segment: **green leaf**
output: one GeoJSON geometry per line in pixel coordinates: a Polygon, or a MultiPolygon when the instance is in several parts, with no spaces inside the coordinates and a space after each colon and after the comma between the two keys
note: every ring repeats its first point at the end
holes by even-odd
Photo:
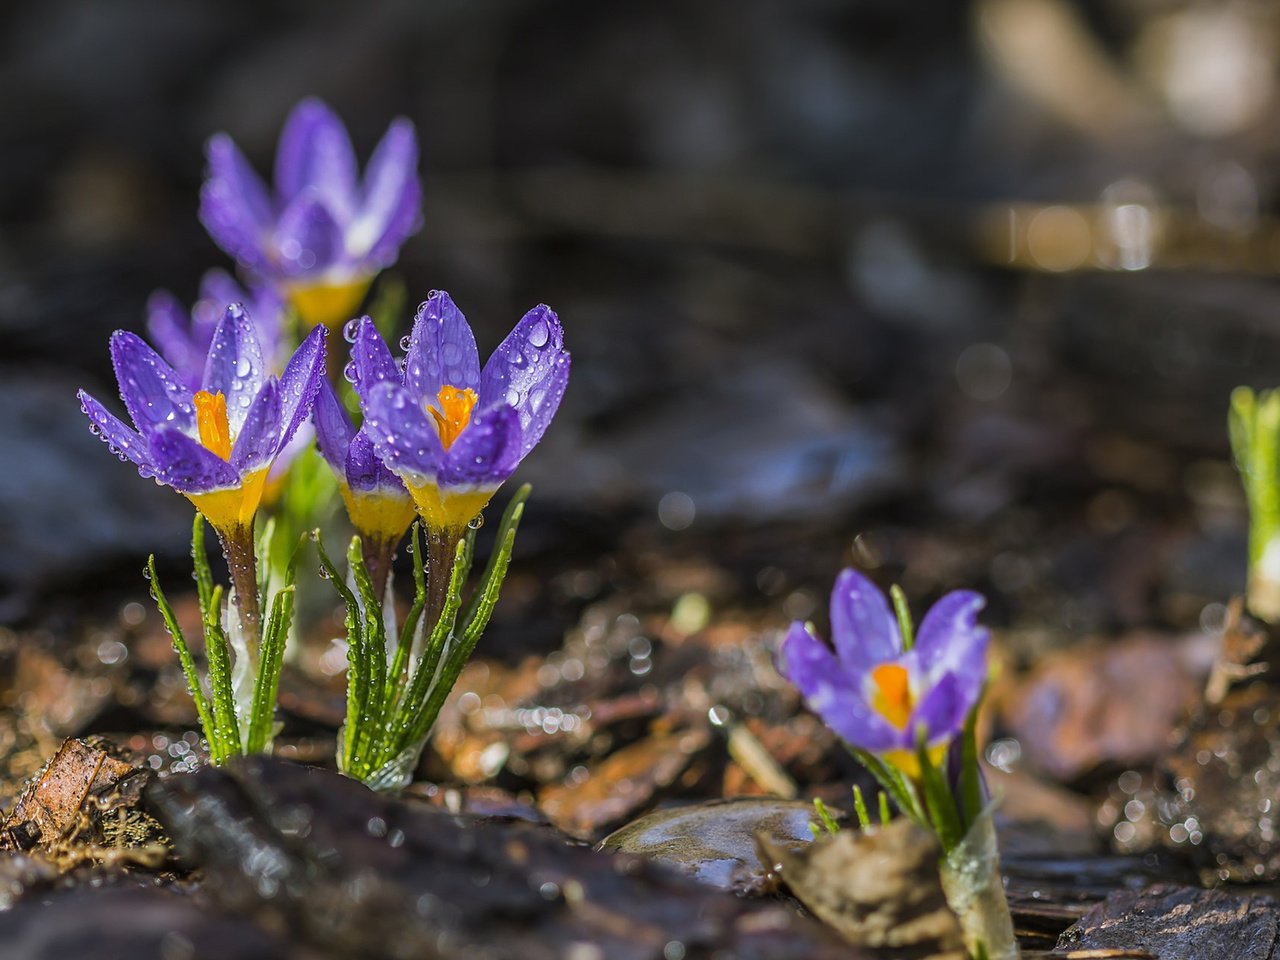
{"type": "Polygon", "coordinates": [[[855,757],[875,778],[882,788],[892,799],[894,803],[903,814],[924,828],[929,829],[930,825],[913,787],[898,770],[890,767],[874,755],[860,748],[850,746],[849,750],[855,757]]]}
{"type": "Polygon", "coordinates": [[[213,714],[222,740],[231,754],[243,754],[243,745],[236,716],[234,690],[231,678],[231,667],[227,639],[221,623],[223,587],[218,585],[213,588],[208,607],[202,606],[203,631],[210,683],[213,714]]]}
{"type": "Polygon", "coordinates": [[[205,542],[204,529],[205,521],[203,516],[197,511],[193,523],[192,548],[191,552],[198,592],[199,604],[202,611],[208,608],[211,602],[213,587],[213,579],[209,564],[205,542]]]}
{"type": "MultiPolygon", "coordinates": [[[[865,803],[862,791],[859,785],[855,784],[853,787],[853,798],[855,810],[860,827],[864,832],[871,827],[871,823],[865,803]]],[[[820,803],[820,801],[815,800],[815,803],[820,803]]]]}
{"type": "Polygon", "coordinates": [[[921,769],[921,782],[928,816],[945,854],[950,852],[964,836],[955,801],[942,774],[929,756],[926,732],[922,726],[917,732],[916,756],[921,769]]]}
{"type": "Polygon", "coordinates": [[[306,534],[297,543],[286,570],[284,582],[273,598],[264,634],[250,717],[250,727],[246,747],[248,753],[264,752],[271,736],[284,650],[291,627],[295,597],[295,582],[297,562],[306,542],[306,534]]]}
{"type": "Polygon", "coordinates": [[[347,708],[339,759],[339,769],[350,775],[355,775],[357,737],[368,698],[368,680],[363,652],[363,618],[355,595],[347,587],[325,551],[319,529],[313,533],[322,570],[340,595],[346,606],[345,626],[348,646],[347,708]]]}
{"type": "MultiPolygon", "coordinates": [[[[821,799],[815,798],[813,802],[816,814],[823,829],[831,836],[838,835],[839,827],[835,819],[821,799]]],[[[822,835],[818,825],[810,824],[816,840],[822,835]]]]}
{"type": "MultiPolygon", "coordinates": [[[[194,659],[172,609],[159,583],[154,554],[148,558],[147,573],[150,584],[150,591],[170,635],[188,684],[210,751],[211,758],[215,764],[221,764],[227,755],[207,698],[204,693],[194,659]]],[[[198,537],[203,531],[198,518],[195,532],[198,537]]]]}
{"type": "Polygon", "coordinates": [[[976,738],[976,724],[978,708],[982,701],[982,694],[968,715],[962,735],[960,789],[962,826],[965,835],[981,813],[983,808],[981,778],[976,738]]]}
{"type": "Polygon", "coordinates": [[[414,638],[427,602],[427,588],[420,523],[415,522],[410,531],[409,550],[413,560],[413,572],[415,588],[414,601],[401,627],[397,647],[389,669],[385,696],[388,707],[388,715],[393,716],[406,683],[414,638]]]}
{"type": "Polygon", "coordinates": [[[880,820],[882,825],[887,826],[891,820],[891,814],[888,796],[885,792],[881,791],[878,794],[880,820]]]}
{"type": "Polygon", "coordinates": [[[362,601],[364,621],[362,653],[365,661],[368,688],[359,726],[355,731],[347,730],[347,737],[357,737],[356,754],[372,760],[381,739],[380,732],[384,725],[383,709],[387,676],[386,640],[382,602],[375,592],[364,561],[360,537],[352,537],[347,556],[348,564],[362,601]]]}
{"type": "Polygon", "coordinates": [[[899,585],[895,584],[890,587],[890,592],[902,639],[903,651],[910,651],[914,645],[914,630],[906,595],[899,585]]]}

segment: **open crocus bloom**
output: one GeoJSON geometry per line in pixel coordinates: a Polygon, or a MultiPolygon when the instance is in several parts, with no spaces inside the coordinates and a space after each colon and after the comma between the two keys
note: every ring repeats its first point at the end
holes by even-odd
{"type": "Polygon", "coordinates": [[[263,356],[269,370],[279,372],[288,357],[282,331],[283,303],[270,289],[258,286],[247,292],[225,271],[211,268],[201,279],[198,299],[188,312],[168,290],[156,290],[149,299],[147,306],[147,328],[151,341],[193,392],[200,389],[213,335],[229,304],[241,304],[254,323],[263,356]]]}
{"type": "Polygon", "coordinates": [[[402,243],[420,227],[420,187],[416,176],[417,146],[413,125],[405,118],[396,119],[375,149],[361,180],[349,136],[340,119],[322,101],[306,98],[293,109],[282,130],[276,154],[274,193],[269,192],[228,134],[216,134],[207,145],[209,173],[201,192],[200,218],[214,240],[245,267],[273,284],[290,301],[306,324],[340,324],[353,315],[376,272],[396,261],[402,243]]]}
{"type": "Polygon", "coordinates": [[[251,527],[271,464],[307,417],[324,370],[324,329],[313,330],[287,363],[280,379],[267,373],[253,322],[239,303],[229,306],[213,332],[199,390],[193,391],[161,356],[134,334],[118,330],[111,338],[111,354],[122,398],[135,427],[128,426],[82,389],[78,396],[94,430],[123,459],[130,459],[142,473],[186,496],[222,535],[238,534],[251,527]]]}
{"type": "Polygon", "coordinates": [[[968,714],[978,702],[986,676],[987,631],[976,623],[976,613],[986,604],[983,596],[971,591],[954,591],[941,598],[922,620],[913,648],[904,652],[900,629],[883,594],[865,577],[848,568],[839,575],[832,593],[830,615],[835,654],[802,623],[793,623],[782,647],[781,671],[803,694],[808,705],[834,732],[851,745],[878,755],[913,778],[919,774],[916,752],[918,731],[922,730],[935,761],[964,726],[968,714]]]}
{"type": "Polygon", "coordinates": [[[352,524],[364,540],[397,543],[415,517],[414,501],[401,480],[384,466],[365,430],[357,431],[329,383],[324,380],[317,393],[313,414],[318,448],[335,475],[352,524]]]}
{"type": "Polygon", "coordinates": [[[563,349],[563,333],[557,317],[547,306],[537,306],[523,317],[481,370],[474,337],[465,319],[446,293],[437,292],[419,308],[409,340],[403,374],[369,318],[360,321],[354,337],[351,373],[366,418],[364,428],[386,467],[402,479],[427,527],[457,535],[482,510],[497,489],[541,438],[556,412],[568,382],[571,355],[563,349]]]}

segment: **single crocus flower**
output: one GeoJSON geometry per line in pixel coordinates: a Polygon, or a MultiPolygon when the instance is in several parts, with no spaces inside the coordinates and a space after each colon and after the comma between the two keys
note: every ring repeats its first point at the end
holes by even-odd
{"type": "Polygon", "coordinates": [[[455,544],[469,522],[481,512],[495,492],[542,437],[557,410],[568,381],[570,361],[557,315],[544,305],[529,310],[481,369],[472,330],[447,293],[437,292],[419,308],[408,342],[403,373],[367,316],[354,329],[350,375],[361,399],[366,431],[383,463],[405,483],[427,528],[455,544]]]}
{"type": "Polygon", "coordinates": [[[988,632],[976,623],[976,614],[986,603],[981,595],[971,591],[954,591],[941,598],[923,618],[912,647],[906,650],[898,624],[883,594],[867,578],[848,568],[838,576],[831,598],[830,614],[834,653],[802,622],[793,623],[783,643],[780,668],[783,674],[802,692],[809,707],[848,744],[879,756],[913,779],[921,774],[915,748],[922,732],[934,763],[940,759],[950,741],[960,733],[971,710],[978,703],[987,673],[988,632]]]}
{"type": "Polygon", "coordinates": [[[284,304],[271,289],[258,285],[245,290],[225,271],[211,268],[201,279],[198,298],[188,312],[168,290],[156,290],[147,302],[147,329],[151,340],[188,387],[194,392],[200,389],[213,334],[229,305],[241,304],[254,323],[264,360],[271,371],[279,372],[288,358],[288,350],[284,341],[282,325],[284,304]]]}
{"type": "Polygon", "coordinates": [[[279,378],[267,373],[254,323],[240,304],[228,306],[212,335],[200,388],[193,392],[177,371],[139,337],[121,330],[111,336],[111,355],[122,399],[134,426],[130,427],[82,389],[78,395],[93,430],[123,459],[131,460],[142,474],[185,495],[217,531],[227,556],[244,628],[256,642],[260,632],[252,527],[269,470],[278,455],[307,417],[324,370],[324,328],[318,328],[298,347],[279,378]]]}
{"type": "Polygon", "coordinates": [[[413,124],[403,117],[394,121],[375,150],[361,179],[349,136],[341,120],[321,101],[309,97],[295,106],[282,129],[275,160],[274,190],[270,193],[229,135],[220,132],[207,143],[208,177],[201,191],[200,218],[214,240],[246,268],[271,283],[292,304],[306,324],[339,325],[355,313],[374,275],[396,260],[402,243],[420,227],[420,187],[416,176],[417,144],[413,124]]]}
{"type": "Polygon", "coordinates": [[[361,538],[363,555],[378,597],[384,593],[394,549],[415,517],[414,501],[400,479],[386,468],[378,456],[366,431],[356,429],[327,379],[320,386],[313,409],[317,446],[338,480],[340,491],[352,524],[361,538]]]}

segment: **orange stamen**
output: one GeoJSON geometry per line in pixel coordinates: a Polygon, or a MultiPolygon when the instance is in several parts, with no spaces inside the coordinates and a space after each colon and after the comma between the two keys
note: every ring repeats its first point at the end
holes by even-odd
{"type": "Polygon", "coordinates": [[[472,411],[478,399],[477,393],[469,388],[461,389],[447,385],[441,388],[438,394],[439,410],[432,406],[428,406],[428,411],[435,421],[442,444],[445,450],[449,449],[469,422],[472,411]]]}
{"type": "Polygon", "coordinates": [[[877,688],[871,698],[872,707],[891,724],[901,730],[906,729],[912,712],[913,700],[909,684],[909,675],[906,668],[897,664],[881,664],[871,670],[871,677],[877,688]]]}
{"type": "Polygon", "coordinates": [[[229,460],[232,449],[232,443],[224,393],[220,391],[214,394],[202,390],[194,394],[198,429],[201,443],[208,449],[223,460],[229,460]]]}

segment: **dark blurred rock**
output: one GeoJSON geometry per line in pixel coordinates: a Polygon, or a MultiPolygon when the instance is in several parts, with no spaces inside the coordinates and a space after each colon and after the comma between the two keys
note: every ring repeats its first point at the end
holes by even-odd
{"type": "Polygon", "coordinates": [[[1147,958],[1162,960],[1274,960],[1280,953],[1280,905],[1268,897],[1159,884],[1139,891],[1125,890],[1115,892],[1064,933],[1058,943],[1057,951],[1082,951],[1081,955],[1147,958]]]}
{"type": "MultiPolygon", "coordinates": [[[[182,497],[140,478],[132,464],[117,463],[101,441],[90,433],[76,397],[78,383],[57,377],[7,374],[0,385],[0,404],[7,412],[0,424],[0,447],[4,448],[7,467],[0,474],[0,562],[0,621],[26,613],[30,590],[70,581],[76,576],[123,557],[141,558],[148,552],[180,551],[189,534],[191,508],[182,497]]],[[[111,407],[114,389],[98,389],[98,396],[111,407]]]]}
{"type": "Polygon", "coordinates": [[[250,921],[218,913],[189,897],[144,886],[123,886],[103,890],[84,888],[60,892],[41,898],[28,898],[0,914],[0,950],[5,957],[24,960],[184,960],[217,956],[220,960],[316,960],[323,955],[254,926],[250,921]]]}
{"type": "Polygon", "coordinates": [[[1002,712],[1012,734],[1022,742],[1026,762],[1060,780],[1071,781],[1105,765],[1147,765],[1166,749],[1181,717],[1194,702],[1209,666],[1194,648],[1164,635],[1139,635],[1100,646],[1077,648],[1046,656],[1023,681],[1002,712]]]}
{"type": "Polygon", "coordinates": [[[175,775],[153,785],[148,795],[184,860],[202,870],[202,896],[224,910],[246,914],[273,928],[285,928],[326,956],[429,958],[439,956],[533,960],[570,957],[633,960],[723,952],[740,958],[850,958],[846,948],[821,929],[777,905],[751,904],[713,890],[636,857],[598,853],[572,845],[543,826],[450,816],[407,805],[333,773],[256,756],[190,775],[175,775]]]}

